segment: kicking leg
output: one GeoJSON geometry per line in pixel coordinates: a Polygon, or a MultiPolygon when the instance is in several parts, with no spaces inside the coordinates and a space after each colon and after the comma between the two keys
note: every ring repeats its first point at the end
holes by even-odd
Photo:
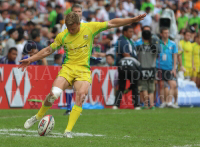
{"type": "Polygon", "coordinates": [[[71,138],[70,132],[71,132],[74,126],[82,111],[82,104],[84,101],[86,95],[87,95],[90,85],[90,83],[86,81],[75,81],[74,84],[74,86],[76,90],[76,103],[72,109],[71,113],[70,114],[68,124],[66,129],[65,132],[64,136],[71,138]]]}
{"type": "Polygon", "coordinates": [[[43,103],[42,106],[36,115],[27,120],[24,125],[24,128],[28,129],[29,128],[42,118],[49,108],[51,108],[51,107],[55,100],[59,97],[63,90],[67,88],[69,85],[69,84],[65,78],[61,77],[57,77],[52,86],[52,88],[50,92],[46,97],[46,98],[43,103]]]}

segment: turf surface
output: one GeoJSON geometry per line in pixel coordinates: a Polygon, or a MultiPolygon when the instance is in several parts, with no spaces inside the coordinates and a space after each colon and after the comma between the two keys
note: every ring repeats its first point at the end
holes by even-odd
{"type": "Polygon", "coordinates": [[[65,128],[68,120],[68,116],[63,116],[64,110],[50,110],[47,112],[55,117],[55,125],[54,129],[49,137],[39,137],[37,133],[37,123],[29,130],[25,130],[23,127],[24,122],[31,116],[35,114],[38,110],[22,110],[18,109],[8,110],[0,110],[0,147],[73,147],[71,146],[79,147],[87,147],[91,146],[98,147],[116,147],[118,146],[129,147],[185,147],[200,146],[200,129],[199,125],[200,119],[200,113],[199,108],[183,108],[179,109],[167,109],[145,110],[113,110],[109,109],[99,110],[84,110],[73,130],[75,136],[71,139],[62,137],[65,128]]]}

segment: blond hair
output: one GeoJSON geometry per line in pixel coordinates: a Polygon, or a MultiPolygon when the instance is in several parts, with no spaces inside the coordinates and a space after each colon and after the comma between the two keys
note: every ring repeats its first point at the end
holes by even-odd
{"type": "Polygon", "coordinates": [[[78,15],[79,14],[73,13],[75,12],[70,12],[70,13],[66,15],[65,19],[65,23],[67,27],[68,26],[75,24],[73,23],[79,24],[80,23],[80,19],[78,15]]]}

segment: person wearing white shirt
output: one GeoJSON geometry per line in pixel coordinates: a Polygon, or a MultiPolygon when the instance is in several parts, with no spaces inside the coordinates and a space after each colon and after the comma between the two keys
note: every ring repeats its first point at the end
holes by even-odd
{"type": "Polygon", "coordinates": [[[106,4],[105,7],[104,7],[97,13],[97,17],[98,21],[104,22],[105,21],[109,21],[109,14],[110,8],[110,4],[106,4]]]}
{"type": "Polygon", "coordinates": [[[125,10],[129,13],[133,14],[134,12],[134,6],[132,2],[132,0],[127,0],[123,2],[123,6],[125,10]]]}
{"type": "Polygon", "coordinates": [[[152,22],[152,18],[150,12],[150,7],[147,7],[146,10],[146,14],[147,14],[145,18],[141,21],[139,22],[143,25],[141,26],[151,26],[152,22]]]}
{"type": "MultiPolygon", "coordinates": [[[[73,12],[77,13],[81,21],[79,22],[83,23],[87,23],[87,21],[83,20],[82,17],[82,6],[79,4],[74,4],[71,8],[73,12]]],[[[61,32],[65,30],[67,28],[65,24],[65,22],[62,27],[61,32]]]]}
{"type": "Polygon", "coordinates": [[[123,4],[124,3],[120,2],[118,4],[118,8],[116,10],[116,16],[120,18],[126,18],[128,16],[128,12],[124,9],[123,4]]]}

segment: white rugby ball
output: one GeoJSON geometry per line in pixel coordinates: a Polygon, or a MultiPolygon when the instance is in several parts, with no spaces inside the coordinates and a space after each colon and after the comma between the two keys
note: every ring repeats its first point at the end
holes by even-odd
{"type": "Polygon", "coordinates": [[[54,117],[51,115],[47,115],[43,117],[40,121],[38,125],[38,134],[41,136],[45,136],[49,134],[53,129],[55,124],[54,117]]]}

